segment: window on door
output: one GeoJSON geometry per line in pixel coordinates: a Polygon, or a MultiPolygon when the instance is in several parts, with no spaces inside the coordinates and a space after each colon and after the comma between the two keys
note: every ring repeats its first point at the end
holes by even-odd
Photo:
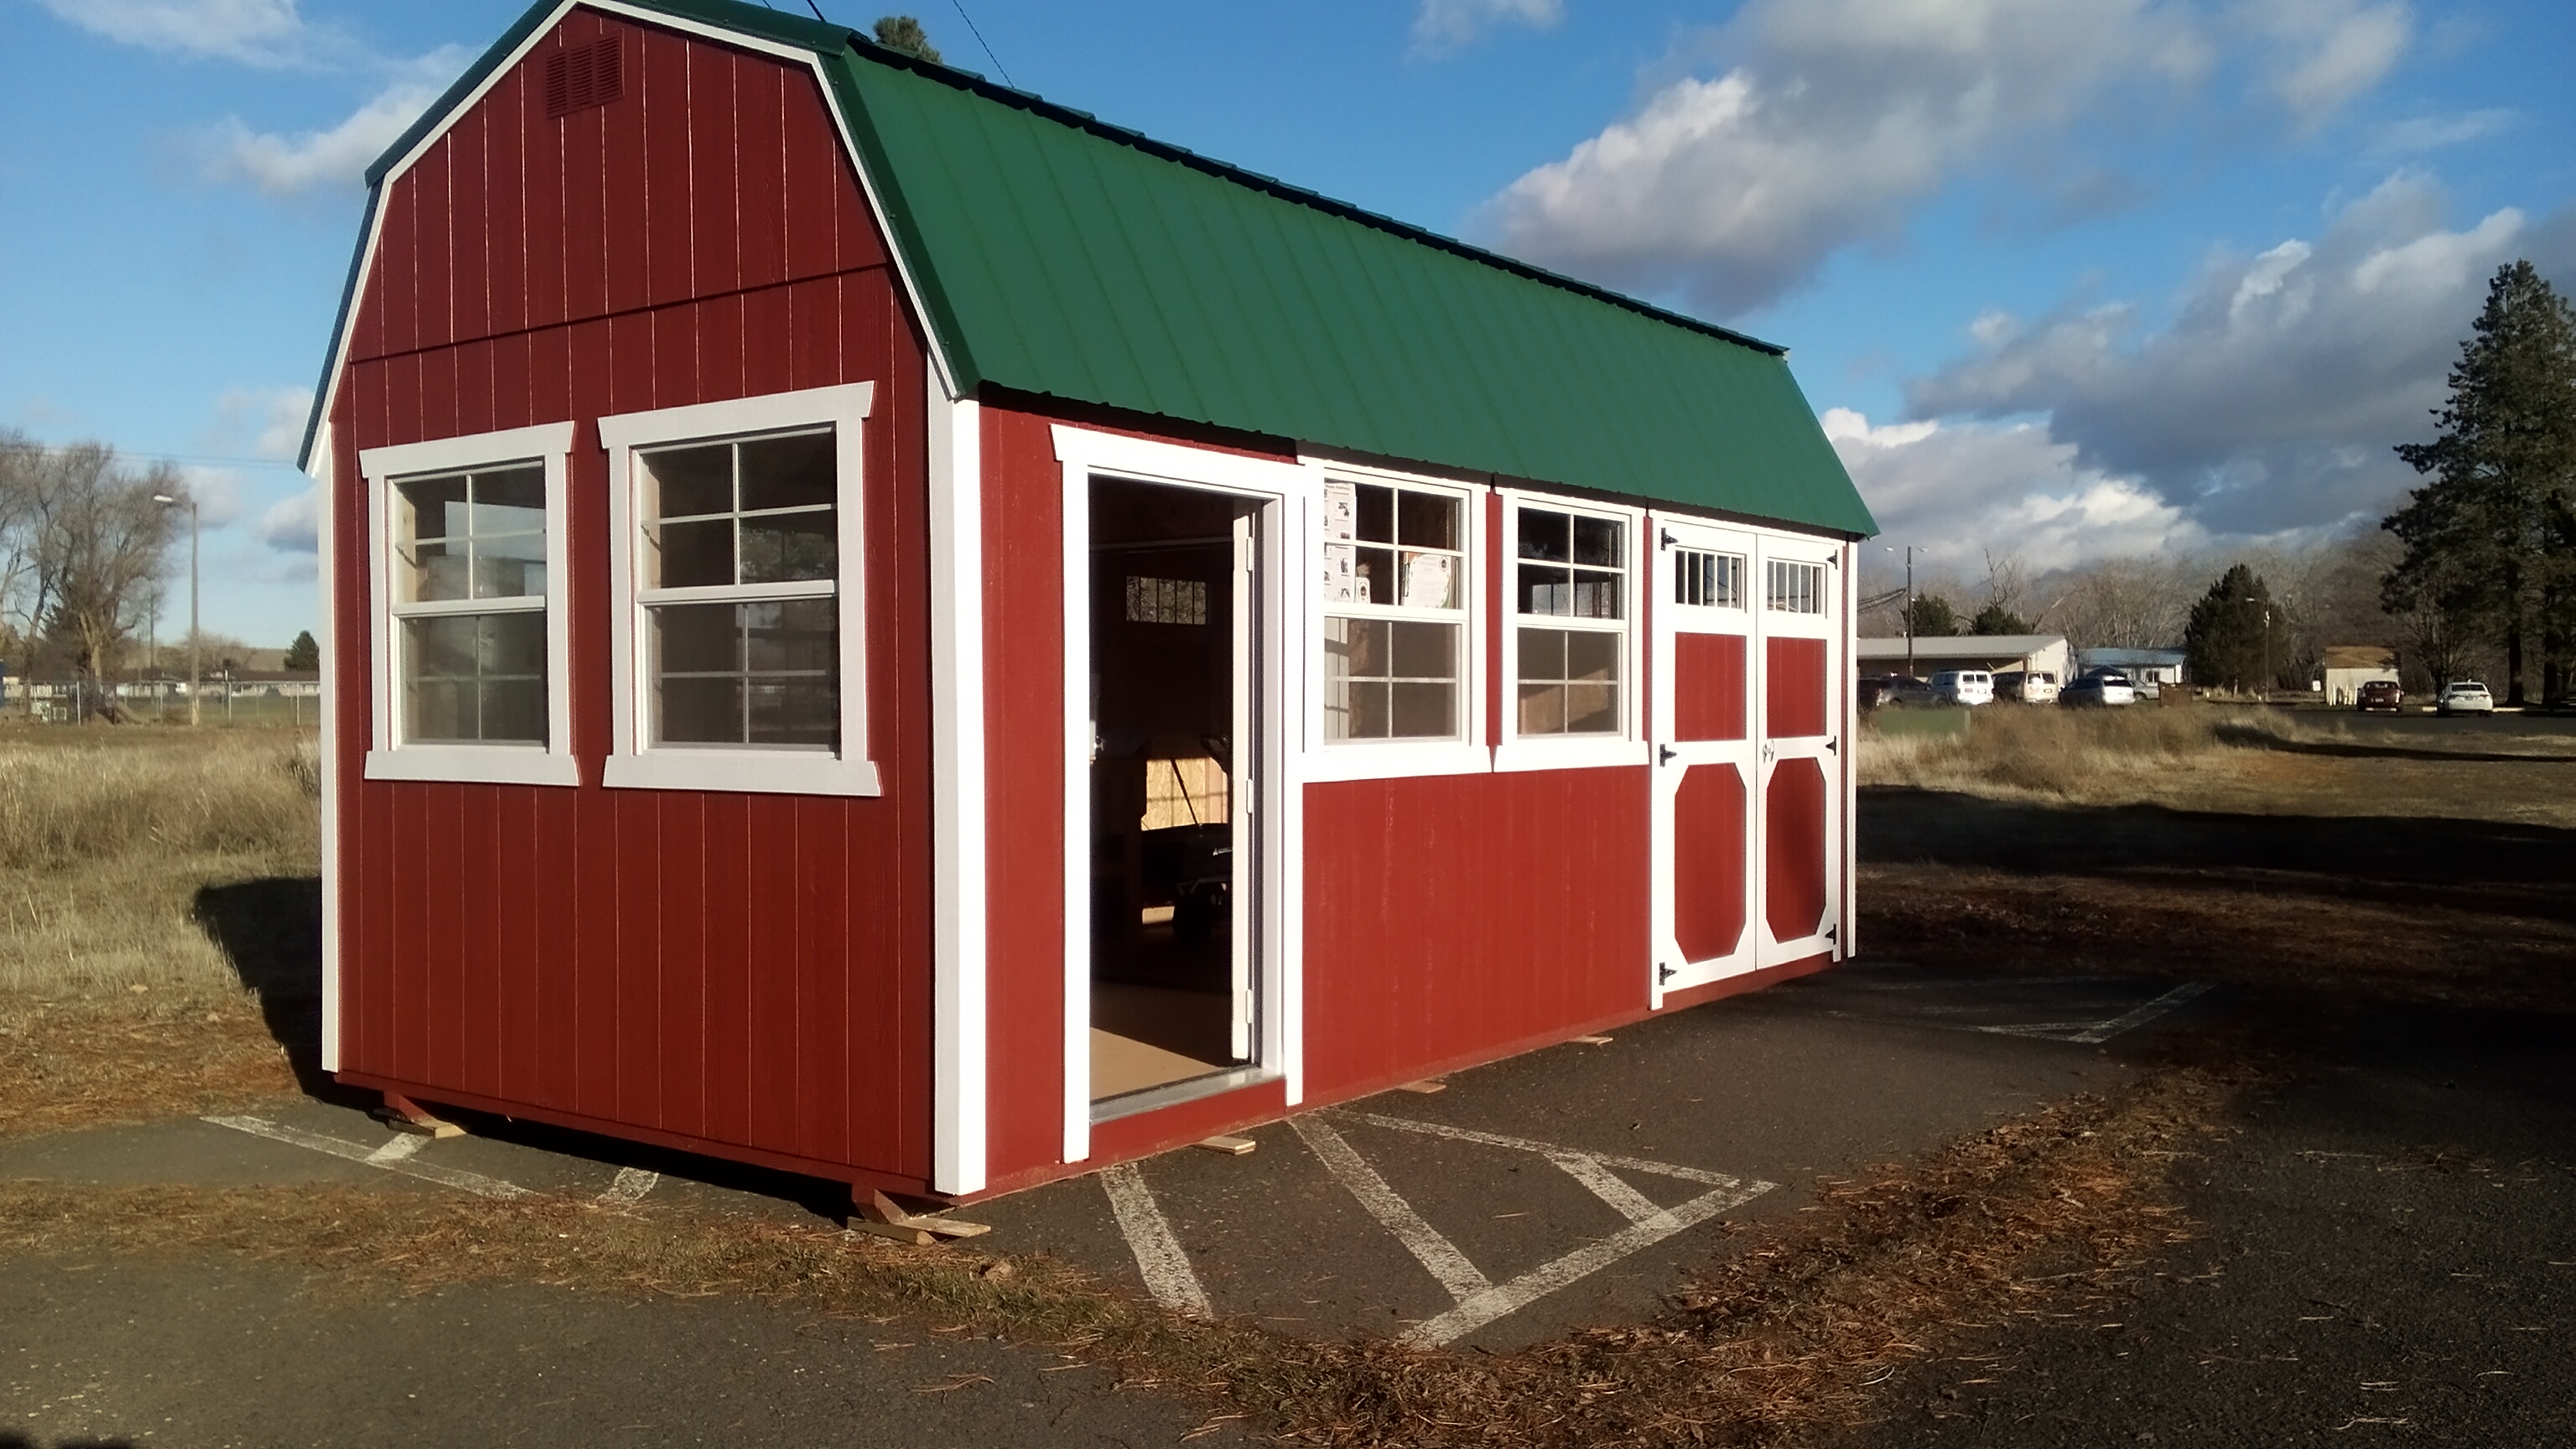
{"type": "Polygon", "coordinates": [[[1516,722],[1520,736],[1600,736],[1621,734],[1625,725],[1622,670],[1627,638],[1627,522],[1621,518],[1523,505],[1517,510],[1515,574],[1517,679],[1516,722]]]}

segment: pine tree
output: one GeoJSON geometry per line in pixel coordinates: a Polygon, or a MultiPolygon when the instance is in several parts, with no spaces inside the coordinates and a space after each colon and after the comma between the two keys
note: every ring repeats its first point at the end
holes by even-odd
{"type": "Polygon", "coordinates": [[[2471,620],[2504,646],[2508,702],[2523,702],[2526,644],[2535,632],[2542,650],[2542,697],[2555,701],[2567,693],[2569,660],[2576,651],[2576,313],[2526,259],[2501,267],[2449,379],[2450,399],[2435,415],[2442,431],[2432,444],[2399,444],[2397,454],[2431,481],[2383,524],[2406,545],[2406,555],[2384,581],[2383,596],[2393,612],[2471,620]]]}
{"type": "Polygon", "coordinates": [[[320,656],[318,643],[313,634],[309,631],[299,631],[284,653],[282,667],[289,671],[313,671],[320,669],[320,656]]]}
{"type": "Polygon", "coordinates": [[[1971,634],[1982,636],[2028,635],[2032,632],[2032,624],[1999,602],[1986,604],[1975,616],[1969,625],[1971,634]]]}
{"type": "Polygon", "coordinates": [[[2233,692],[2252,686],[2266,692],[2275,686],[2279,672],[2291,661],[2292,633],[2289,611],[2273,599],[2264,580],[2243,563],[2232,566],[2192,608],[2185,632],[2186,672],[2192,683],[2204,686],[2224,685],[2233,692]]]}
{"type": "Polygon", "coordinates": [[[1955,635],[1960,631],[1955,607],[1943,596],[1919,593],[1905,612],[1910,620],[1910,633],[1915,637],[1945,637],[1955,635]]]}

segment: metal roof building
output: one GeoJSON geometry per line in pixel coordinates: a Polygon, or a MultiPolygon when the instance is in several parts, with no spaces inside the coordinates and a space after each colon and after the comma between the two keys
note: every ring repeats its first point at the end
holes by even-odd
{"type": "Polygon", "coordinates": [[[1849,550],[1873,525],[1776,348],[1194,155],[828,25],[728,0],[547,0],[526,13],[380,162],[305,455],[321,487],[330,674],[325,813],[327,1062],[347,1082],[922,1195],[972,1199],[1815,969],[1850,951],[1849,550]]]}

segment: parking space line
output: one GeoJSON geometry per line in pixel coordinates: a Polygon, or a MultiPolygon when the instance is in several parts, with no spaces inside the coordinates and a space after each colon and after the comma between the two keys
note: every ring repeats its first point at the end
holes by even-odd
{"type": "Polygon", "coordinates": [[[205,1116],[204,1122],[386,1170],[493,1198],[506,1199],[534,1196],[530,1191],[500,1179],[404,1158],[377,1159],[382,1149],[289,1127],[251,1116],[205,1116]]]}
{"type": "Polygon", "coordinates": [[[1632,1224],[1646,1221],[1663,1211],[1659,1205],[1607,1170],[1598,1159],[1579,1153],[1548,1154],[1548,1160],[1627,1218],[1632,1224]]]}
{"type": "Polygon", "coordinates": [[[658,1185],[659,1173],[631,1167],[623,1167],[618,1170],[611,1184],[598,1198],[601,1203],[616,1205],[631,1205],[639,1201],[658,1185]]]}
{"type": "Polygon", "coordinates": [[[2097,1044],[2142,1025],[2193,999],[2211,989],[2211,983],[2193,982],[2183,984],[2119,1017],[2077,1035],[2073,1040],[2084,1044],[2097,1044]]]}
{"type": "Polygon", "coordinates": [[[367,1165],[380,1166],[410,1158],[428,1142],[428,1137],[414,1133],[396,1133],[393,1138],[370,1154],[365,1160],[367,1165]]]}
{"type": "Polygon", "coordinates": [[[2101,1021],[2047,1022],[1973,1026],[1967,1029],[1990,1034],[2006,1034],[2090,1045],[2102,1043],[2153,1020],[2210,990],[2212,983],[2189,982],[2175,988],[2116,1017],[2101,1021]]]}
{"type": "Polygon", "coordinates": [[[1403,1336],[1406,1341],[1434,1347],[1444,1345],[1615,1262],[1771,1190],[1772,1183],[1756,1183],[1741,1188],[1715,1190],[1558,1258],[1513,1280],[1463,1300],[1456,1308],[1416,1325],[1403,1336]]]}
{"type": "Polygon", "coordinates": [[[1202,1319],[1214,1316],[1207,1294],[1135,1164],[1123,1163],[1104,1170],[1100,1175],[1116,1219],[1128,1241],[1149,1292],[1168,1309],[1202,1319]]]}
{"type": "Polygon", "coordinates": [[[1328,1124],[1311,1115],[1292,1117],[1289,1124],[1362,1205],[1386,1227],[1456,1299],[1462,1302],[1491,1290],[1491,1280],[1424,1219],[1328,1124]]]}
{"type": "MultiPolygon", "coordinates": [[[[1387,1128],[1529,1152],[1544,1156],[1575,1155],[1575,1149],[1560,1145],[1412,1119],[1350,1111],[1349,1118],[1387,1128]]],[[[1722,1188],[1734,1188],[1743,1184],[1741,1179],[1729,1175],[1668,1163],[1604,1153],[1581,1153],[1595,1161],[1610,1166],[1684,1179],[1722,1188]]],[[[1772,1184],[1758,1184],[1760,1190],[1768,1191],[1772,1184]]]]}

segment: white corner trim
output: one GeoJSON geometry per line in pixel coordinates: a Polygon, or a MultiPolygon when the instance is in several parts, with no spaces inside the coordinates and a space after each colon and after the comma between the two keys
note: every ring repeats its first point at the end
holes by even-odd
{"type": "Polygon", "coordinates": [[[1090,645],[1089,470],[1078,455],[1066,458],[1069,429],[1058,427],[1055,442],[1062,468],[1061,537],[1064,733],[1062,739],[1064,782],[1062,837],[1064,957],[1063,1011],[1062,1162],[1072,1165],[1090,1157],[1091,894],[1091,780],[1090,645]]]}
{"type": "Polygon", "coordinates": [[[334,536],[337,515],[336,454],[333,430],[326,413],[305,468],[315,492],[319,618],[317,632],[321,668],[317,703],[320,798],[321,987],[320,1068],[335,1072],[340,1065],[339,1014],[341,991],[340,908],[340,810],[337,677],[341,663],[335,645],[339,586],[334,536]]]}
{"type": "Polygon", "coordinates": [[[927,380],[934,832],[933,1188],[958,1195],[981,1190],[988,1182],[988,926],[980,411],[974,400],[949,400],[933,368],[927,380]]]}
{"type": "Polygon", "coordinates": [[[874,382],[864,382],[605,417],[597,423],[607,462],[610,539],[611,752],[602,766],[604,787],[784,794],[866,796],[882,793],[881,777],[869,755],[864,424],[872,409],[874,382]],[[834,585],[839,621],[841,747],[838,753],[797,749],[646,745],[647,639],[640,618],[634,450],[658,444],[719,439],[815,425],[832,425],[837,434],[839,575],[834,585]]]}
{"type": "Polygon", "coordinates": [[[568,509],[568,461],[576,424],[564,422],[366,449],[358,455],[367,508],[368,576],[372,650],[370,659],[371,747],[363,765],[366,778],[536,785],[578,785],[578,767],[572,753],[568,509]],[[406,743],[401,736],[398,652],[392,589],[392,486],[399,478],[527,463],[538,463],[544,471],[546,572],[547,740],[544,744],[406,743]]]}

